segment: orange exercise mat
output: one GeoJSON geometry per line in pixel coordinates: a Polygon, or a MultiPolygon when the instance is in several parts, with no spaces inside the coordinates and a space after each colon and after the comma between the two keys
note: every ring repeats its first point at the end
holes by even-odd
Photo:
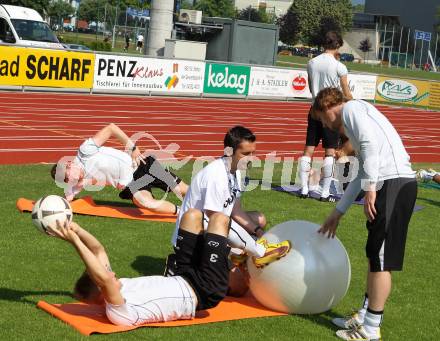
{"type": "Polygon", "coordinates": [[[251,296],[239,298],[226,297],[217,307],[208,310],[198,311],[195,318],[190,320],[180,320],[165,322],[158,322],[135,326],[126,327],[113,325],[106,317],[104,306],[80,303],[60,304],[50,304],[44,301],[39,301],[37,306],[42,309],[70,325],[84,335],[89,335],[93,333],[98,333],[105,334],[132,330],[142,327],[173,327],[194,325],[251,318],[280,316],[284,316],[288,314],[268,310],[261,305],[251,296]]]}
{"type": "MultiPolygon", "coordinates": [[[[122,207],[106,205],[97,205],[90,196],[86,197],[80,198],[71,202],[71,206],[74,213],[78,214],[96,216],[117,218],[126,219],[143,220],[167,222],[175,223],[177,217],[173,214],[164,214],[156,213],[147,209],[134,207],[122,207]]],[[[31,212],[35,201],[23,198],[18,198],[16,205],[21,212],[31,212]]]]}

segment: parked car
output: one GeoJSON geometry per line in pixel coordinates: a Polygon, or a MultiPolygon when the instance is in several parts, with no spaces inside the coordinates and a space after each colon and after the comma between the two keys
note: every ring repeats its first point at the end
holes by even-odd
{"type": "Polygon", "coordinates": [[[342,53],[340,56],[340,61],[347,62],[353,62],[354,60],[354,55],[347,53],[342,53]]]}
{"type": "Polygon", "coordinates": [[[92,50],[88,47],[83,45],[77,44],[66,44],[65,46],[67,49],[83,51],[90,51],[92,50]]]}
{"type": "Polygon", "coordinates": [[[74,30],[74,29],[73,25],[72,25],[68,23],[64,23],[63,26],[64,31],[71,32],[75,31],[74,30]]]}

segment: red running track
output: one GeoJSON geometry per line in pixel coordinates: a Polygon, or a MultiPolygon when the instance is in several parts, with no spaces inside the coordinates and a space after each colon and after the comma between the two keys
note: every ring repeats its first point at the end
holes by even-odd
{"type": "MultiPolygon", "coordinates": [[[[55,162],[63,156],[74,155],[81,142],[106,124],[113,122],[120,126],[128,135],[143,131],[150,133],[164,148],[171,143],[176,143],[181,147],[175,156],[221,156],[223,137],[228,128],[240,124],[250,128],[256,133],[258,140],[258,156],[276,151],[277,155],[283,157],[289,156],[297,158],[301,154],[305,140],[306,120],[309,104],[304,102],[280,102],[158,97],[146,97],[102,95],[44,93],[0,92],[0,164],[13,164],[47,162],[55,162]]],[[[378,107],[391,121],[398,130],[411,157],[413,162],[440,162],[440,113],[408,108],[382,106],[378,107]]],[[[159,148],[151,141],[143,138],[139,144],[143,148],[159,148]]]]}

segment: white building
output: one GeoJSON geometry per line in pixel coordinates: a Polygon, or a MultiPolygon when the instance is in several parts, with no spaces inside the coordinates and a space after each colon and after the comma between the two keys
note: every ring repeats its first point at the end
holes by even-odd
{"type": "MultiPolygon", "coordinates": [[[[66,2],[70,4],[75,10],[75,13],[78,10],[81,0],[63,0],[66,2]]],[[[76,25],[76,21],[77,19],[75,14],[71,17],[70,22],[70,23],[74,28],[76,25]]]]}
{"type": "Polygon", "coordinates": [[[275,12],[276,16],[280,16],[285,14],[293,2],[293,0],[272,0],[274,1],[268,0],[264,1],[260,0],[235,0],[234,3],[236,8],[239,10],[246,8],[250,6],[257,8],[262,7],[266,7],[268,12],[275,12]]]}

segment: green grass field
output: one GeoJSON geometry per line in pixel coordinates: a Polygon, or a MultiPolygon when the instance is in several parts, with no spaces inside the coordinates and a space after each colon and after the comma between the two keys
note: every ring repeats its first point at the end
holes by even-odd
{"type": "MultiPolygon", "coordinates": [[[[48,237],[38,232],[31,222],[30,214],[18,212],[15,206],[16,198],[23,197],[35,199],[48,194],[61,194],[62,190],[55,186],[49,175],[50,165],[22,165],[18,166],[0,166],[0,185],[4,193],[0,201],[0,213],[3,221],[0,242],[0,334],[1,340],[69,340],[84,339],[81,335],[70,327],[37,308],[36,303],[40,300],[56,303],[72,302],[70,294],[75,279],[84,271],[82,264],[71,246],[60,240],[48,237]]],[[[424,206],[423,210],[414,214],[409,231],[404,272],[395,274],[393,292],[386,308],[383,329],[384,340],[438,340],[440,336],[438,321],[440,266],[438,255],[440,235],[438,220],[440,203],[438,190],[420,188],[417,204],[424,206]]],[[[366,233],[362,207],[354,205],[343,220],[338,233],[350,256],[352,267],[352,280],[350,288],[344,300],[331,311],[317,316],[295,316],[255,319],[180,328],[142,328],[131,332],[109,335],[105,339],[125,339],[196,340],[201,339],[224,340],[336,340],[330,318],[348,313],[361,304],[366,266],[364,251],[366,233]]],[[[106,247],[111,259],[113,268],[120,277],[130,277],[162,273],[165,256],[171,252],[170,239],[175,224],[134,221],[82,216],[76,216],[75,220],[96,235],[106,247]]],[[[320,223],[335,205],[311,200],[301,200],[287,194],[263,190],[259,189],[244,194],[243,201],[245,208],[262,210],[267,216],[270,227],[290,219],[302,219],[320,223]]],[[[100,192],[91,193],[96,201],[119,201],[114,189],[106,189],[100,192]]],[[[191,168],[187,166],[180,174],[186,182],[190,182],[191,168]]],[[[251,178],[261,178],[263,172],[259,169],[251,171],[251,178]]],[[[273,183],[279,183],[281,170],[276,168],[273,183]]],[[[418,164],[415,168],[430,166],[439,167],[435,165],[418,164]]],[[[101,340],[105,336],[91,336],[101,340]]]]}
{"type": "MultiPolygon", "coordinates": [[[[351,72],[355,71],[372,73],[376,74],[396,76],[405,78],[405,77],[422,79],[427,80],[440,80],[440,72],[429,72],[418,70],[412,70],[400,68],[384,66],[377,66],[365,64],[348,62],[343,62],[351,72]]],[[[301,68],[305,67],[309,59],[310,58],[298,56],[287,56],[279,55],[277,63],[278,66],[287,67],[297,67],[301,68]]]]}
{"type": "MultiPolygon", "coordinates": [[[[76,44],[88,44],[97,41],[103,41],[103,37],[102,33],[97,34],[91,34],[71,32],[63,32],[61,35],[63,38],[68,39],[69,43],[76,44]]],[[[111,51],[117,53],[140,54],[136,49],[136,41],[132,40],[130,43],[128,51],[124,51],[125,44],[125,40],[124,36],[118,36],[115,40],[115,46],[111,51]]],[[[112,40],[110,40],[109,43],[112,44],[112,40]]]]}

